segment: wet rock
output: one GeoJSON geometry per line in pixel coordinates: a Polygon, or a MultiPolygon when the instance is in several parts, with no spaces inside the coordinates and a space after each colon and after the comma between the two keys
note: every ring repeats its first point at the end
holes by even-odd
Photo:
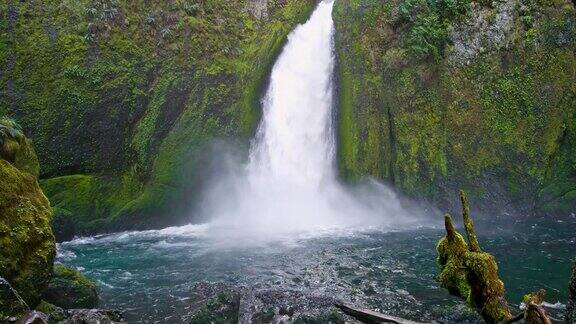
{"type": "Polygon", "coordinates": [[[240,294],[237,292],[221,284],[213,285],[202,283],[195,286],[192,293],[196,298],[200,297],[200,299],[205,301],[190,317],[189,323],[237,323],[239,318],[240,302],[240,294]]]}
{"type": "Polygon", "coordinates": [[[4,320],[10,316],[17,316],[25,313],[29,311],[29,307],[25,302],[19,295],[16,290],[12,288],[12,287],[8,281],[1,277],[0,278],[0,322],[4,321],[4,320]]]}
{"type": "Polygon", "coordinates": [[[232,287],[219,283],[199,283],[192,290],[192,297],[193,303],[192,308],[197,308],[190,317],[190,323],[225,322],[257,323],[356,323],[355,321],[338,311],[334,306],[336,299],[327,296],[315,295],[298,291],[248,288],[244,287],[232,287]]]}
{"type": "Polygon", "coordinates": [[[48,320],[46,314],[43,313],[38,311],[31,311],[25,315],[16,322],[18,324],[47,324],[48,320]]]}
{"type": "Polygon", "coordinates": [[[59,307],[49,303],[45,301],[41,301],[41,303],[36,308],[36,310],[46,314],[48,323],[59,323],[69,318],[69,313],[65,310],[59,307]]]}
{"type": "Polygon", "coordinates": [[[65,209],[56,207],[52,209],[54,213],[53,230],[56,240],[58,243],[72,240],[74,237],[76,232],[75,225],[71,212],[65,209]]]}
{"type": "Polygon", "coordinates": [[[98,296],[95,283],[77,271],[73,269],[57,263],[54,267],[54,275],[43,295],[44,300],[55,305],[66,309],[79,308],[95,308],[98,304],[98,296]]]}
{"type": "Polygon", "coordinates": [[[122,316],[120,312],[112,310],[90,309],[74,309],[68,310],[70,317],[66,320],[59,323],[61,324],[104,324],[121,323],[125,323],[122,316]]]}

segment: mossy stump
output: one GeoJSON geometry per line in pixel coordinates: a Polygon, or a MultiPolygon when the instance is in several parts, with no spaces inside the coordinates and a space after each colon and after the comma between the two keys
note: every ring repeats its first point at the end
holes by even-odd
{"type": "Polygon", "coordinates": [[[466,195],[462,191],[460,195],[463,208],[463,216],[468,243],[462,235],[455,230],[451,216],[447,214],[445,220],[446,235],[437,244],[438,257],[437,261],[442,269],[438,279],[442,287],[448,290],[451,294],[464,299],[469,306],[477,310],[487,323],[498,323],[512,318],[510,310],[505,299],[505,293],[504,284],[498,275],[498,267],[495,259],[491,254],[481,251],[474,229],[474,225],[469,213],[466,195]]]}
{"type": "Polygon", "coordinates": [[[546,314],[545,310],[541,305],[545,299],[546,291],[542,289],[537,292],[523,296],[523,303],[527,306],[524,315],[524,320],[526,324],[550,324],[552,323],[546,314]]]}

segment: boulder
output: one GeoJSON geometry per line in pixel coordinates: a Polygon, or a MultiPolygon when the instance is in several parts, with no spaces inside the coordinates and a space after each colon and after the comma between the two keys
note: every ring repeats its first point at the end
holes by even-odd
{"type": "Polygon", "coordinates": [[[35,307],[40,301],[40,296],[47,286],[52,274],[52,266],[56,251],[55,242],[51,227],[52,217],[52,212],[49,201],[42,192],[34,175],[28,172],[20,170],[6,160],[0,158],[0,276],[6,279],[27,303],[31,307],[35,307]]]}
{"type": "Polygon", "coordinates": [[[59,323],[65,320],[70,316],[67,311],[59,307],[49,303],[43,300],[36,308],[36,310],[45,314],[46,314],[48,323],[59,323]]]}
{"type": "Polygon", "coordinates": [[[189,322],[190,323],[237,323],[239,320],[240,294],[233,291],[224,291],[219,293],[193,314],[189,322]]]}
{"type": "Polygon", "coordinates": [[[59,323],[62,324],[105,324],[120,323],[124,323],[122,316],[120,312],[111,310],[91,309],[74,309],[68,311],[70,315],[69,319],[59,323]]]}
{"type": "Polygon", "coordinates": [[[98,296],[95,283],[79,272],[71,268],[57,263],[54,267],[54,275],[43,295],[43,299],[50,303],[65,309],[82,308],[95,308],[98,304],[98,296]]]}
{"type": "Polygon", "coordinates": [[[54,207],[53,209],[54,213],[53,230],[56,240],[56,242],[60,242],[69,241],[73,239],[76,233],[76,227],[71,212],[67,210],[62,208],[54,207]]]}
{"type": "Polygon", "coordinates": [[[48,322],[48,317],[44,313],[37,311],[31,311],[26,314],[17,321],[16,324],[47,324],[48,322]]]}

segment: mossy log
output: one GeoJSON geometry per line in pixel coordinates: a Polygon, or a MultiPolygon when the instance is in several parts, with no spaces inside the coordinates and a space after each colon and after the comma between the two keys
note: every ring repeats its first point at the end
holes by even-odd
{"type": "Polygon", "coordinates": [[[384,323],[407,324],[418,324],[420,323],[405,319],[376,312],[368,309],[358,308],[348,304],[336,304],[335,306],[341,310],[346,314],[351,316],[365,323],[384,323]]]}
{"type": "Polygon", "coordinates": [[[438,262],[441,268],[439,279],[441,286],[446,289],[452,294],[465,300],[469,306],[477,310],[487,323],[497,323],[511,319],[512,315],[505,299],[505,293],[504,284],[498,275],[498,268],[495,258],[490,254],[481,251],[470,215],[465,192],[460,193],[464,223],[468,242],[464,240],[463,236],[455,230],[451,216],[447,214],[445,218],[446,236],[440,240],[437,247],[438,255],[438,262]]]}

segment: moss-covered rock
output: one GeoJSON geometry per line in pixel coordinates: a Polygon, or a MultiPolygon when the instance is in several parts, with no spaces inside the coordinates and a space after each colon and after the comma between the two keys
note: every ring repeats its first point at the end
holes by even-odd
{"type": "Polygon", "coordinates": [[[43,300],[36,308],[37,311],[44,313],[47,317],[47,324],[54,324],[59,323],[67,319],[69,315],[65,310],[59,307],[49,303],[43,300]]]}
{"type": "Polygon", "coordinates": [[[250,0],[164,1],[137,1],[115,0],[62,2],[50,0],[42,3],[10,1],[0,3],[0,67],[0,89],[0,112],[17,118],[34,141],[42,164],[42,178],[50,179],[77,175],[90,178],[90,196],[80,196],[74,201],[73,185],[45,185],[49,198],[55,205],[81,217],[79,228],[91,231],[126,228],[158,227],[178,222],[181,216],[187,214],[201,183],[202,170],[210,142],[216,138],[234,138],[246,147],[258,121],[261,90],[267,81],[268,73],[287,35],[296,24],[305,20],[315,4],[315,0],[259,1],[250,0]],[[89,219],[93,219],[103,227],[85,223],[89,219]]]}
{"type": "Polygon", "coordinates": [[[213,323],[237,323],[239,320],[240,294],[230,291],[226,291],[218,294],[212,298],[192,315],[189,322],[190,324],[213,323]]]}
{"type": "Polygon", "coordinates": [[[66,309],[81,308],[97,308],[99,300],[95,283],[76,270],[57,263],[54,267],[54,275],[50,282],[48,287],[42,296],[44,300],[52,304],[66,309]]]}
{"type": "Polygon", "coordinates": [[[458,209],[451,199],[460,188],[467,189],[477,206],[503,209],[511,213],[540,211],[552,214],[568,215],[574,211],[576,182],[576,88],[576,10],[569,0],[547,1],[493,1],[357,0],[336,0],[334,12],[340,100],[338,136],[338,161],[342,175],[348,179],[370,176],[389,181],[408,194],[426,197],[451,210],[458,209]]]}
{"type": "Polygon", "coordinates": [[[31,307],[36,306],[40,301],[41,294],[48,285],[52,272],[52,264],[56,253],[54,237],[51,229],[52,213],[49,202],[41,190],[36,179],[32,174],[21,171],[5,160],[0,159],[0,276],[5,277],[31,307]]]}
{"type": "Polygon", "coordinates": [[[30,139],[26,138],[20,125],[13,120],[6,117],[0,117],[0,157],[16,166],[19,170],[27,172],[35,176],[39,176],[39,162],[30,139]]]}

